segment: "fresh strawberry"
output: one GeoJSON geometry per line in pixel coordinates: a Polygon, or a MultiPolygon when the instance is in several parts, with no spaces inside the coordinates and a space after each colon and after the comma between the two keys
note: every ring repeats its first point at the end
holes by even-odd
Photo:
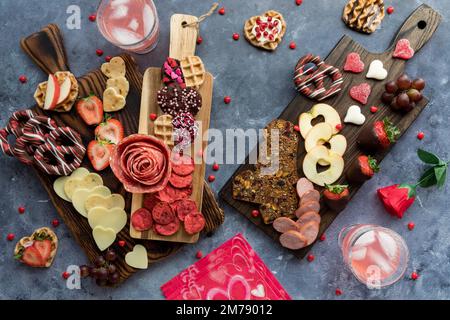
{"type": "Polygon", "coordinates": [[[100,171],[105,169],[109,166],[110,162],[110,157],[112,152],[114,148],[114,145],[109,143],[102,140],[94,140],[89,143],[87,150],[87,154],[90,161],[92,165],[96,171],[100,171]]]}
{"type": "Polygon", "coordinates": [[[98,140],[102,140],[114,144],[118,144],[124,137],[124,129],[122,124],[119,120],[106,117],[105,121],[100,124],[95,130],[95,134],[98,140]]]}
{"type": "Polygon", "coordinates": [[[100,124],[103,119],[103,106],[102,102],[99,98],[94,95],[89,95],[88,97],[81,99],[77,102],[76,109],[79,115],[87,125],[93,125],[100,124]]]}
{"type": "Polygon", "coordinates": [[[47,239],[48,240],[38,241],[40,240],[35,240],[33,245],[38,251],[44,262],[47,261],[50,256],[51,253],[52,241],[47,239]]]}
{"type": "Polygon", "coordinates": [[[31,246],[24,249],[21,257],[21,261],[29,266],[34,267],[41,267],[45,266],[45,262],[39,252],[34,246],[31,246]]]}

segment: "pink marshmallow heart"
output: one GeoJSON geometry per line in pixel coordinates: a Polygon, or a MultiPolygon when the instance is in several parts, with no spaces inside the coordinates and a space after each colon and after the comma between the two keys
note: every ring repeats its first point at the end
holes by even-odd
{"type": "Polygon", "coordinates": [[[371,93],[371,86],[367,83],[362,83],[362,84],[355,86],[351,88],[349,93],[352,98],[357,101],[364,105],[367,104],[368,99],[371,93]]]}
{"type": "Polygon", "coordinates": [[[350,72],[355,73],[359,73],[363,71],[365,67],[364,63],[361,59],[359,54],[355,52],[352,52],[347,56],[346,61],[344,66],[344,70],[350,72]]]}
{"type": "Polygon", "coordinates": [[[400,39],[397,43],[392,57],[407,60],[411,59],[414,55],[415,52],[413,48],[412,48],[408,39],[400,39]]]}

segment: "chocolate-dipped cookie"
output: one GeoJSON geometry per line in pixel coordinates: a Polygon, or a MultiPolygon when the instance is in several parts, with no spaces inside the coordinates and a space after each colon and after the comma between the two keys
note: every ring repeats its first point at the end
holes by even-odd
{"type": "Polygon", "coordinates": [[[357,143],[359,144],[361,148],[365,149],[368,151],[376,151],[386,149],[396,142],[397,139],[400,134],[400,130],[395,126],[392,123],[389,119],[386,118],[381,121],[376,121],[372,124],[362,129],[357,139],[357,143]]]}
{"type": "Polygon", "coordinates": [[[336,212],[342,211],[347,205],[350,199],[349,194],[348,185],[325,185],[325,189],[323,195],[324,201],[327,206],[332,210],[336,212]]]}
{"type": "Polygon", "coordinates": [[[379,171],[379,167],[376,159],[372,158],[369,154],[369,156],[363,155],[359,155],[356,161],[352,162],[347,171],[347,179],[350,181],[360,183],[364,182],[372,178],[375,173],[379,171]]]}

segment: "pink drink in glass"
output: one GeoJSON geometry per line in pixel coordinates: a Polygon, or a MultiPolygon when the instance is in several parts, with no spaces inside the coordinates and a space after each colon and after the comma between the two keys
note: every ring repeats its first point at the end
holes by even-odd
{"type": "Polygon", "coordinates": [[[148,53],[156,47],[159,35],[159,21],[156,9],[152,0],[102,0],[97,11],[97,24],[102,35],[111,43],[125,50],[141,54],[148,53]]]}
{"type": "Polygon", "coordinates": [[[393,231],[389,229],[374,225],[364,225],[354,225],[344,228],[339,235],[339,242],[342,252],[344,261],[358,280],[365,284],[370,288],[381,288],[393,284],[401,278],[406,270],[409,257],[409,252],[406,244],[402,237],[393,231]]]}

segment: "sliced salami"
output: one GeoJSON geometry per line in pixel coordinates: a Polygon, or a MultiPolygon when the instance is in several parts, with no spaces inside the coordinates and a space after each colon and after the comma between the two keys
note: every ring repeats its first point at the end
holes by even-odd
{"type": "Polygon", "coordinates": [[[168,202],[170,203],[177,200],[187,198],[192,194],[192,189],[191,187],[180,189],[175,188],[169,184],[163,189],[156,194],[156,198],[160,200],[161,201],[168,202]]]}
{"type": "Polygon", "coordinates": [[[186,176],[192,174],[194,171],[195,167],[193,159],[189,156],[184,155],[182,156],[176,155],[178,156],[173,157],[172,162],[172,169],[174,173],[180,176],[186,176]]]}
{"type": "Polygon", "coordinates": [[[301,198],[307,191],[314,190],[314,186],[313,185],[308,179],[304,178],[300,178],[297,183],[297,187],[296,185],[298,196],[301,198]]]}
{"type": "Polygon", "coordinates": [[[193,235],[203,230],[203,229],[205,225],[205,221],[204,216],[199,212],[195,212],[197,213],[192,213],[188,214],[185,218],[184,223],[185,230],[188,234],[193,235]]]}
{"type": "Polygon", "coordinates": [[[114,174],[123,185],[128,192],[135,193],[153,193],[161,190],[167,185],[171,172],[170,150],[162,141],[152,136],[139,134],[133,134],[122,140],[114,149],[111,156],[110,166],[114,174]]]}
{"type": "Polygon", "coordinates": [[[311,221],[317,222],[319,225],[321,221],[321,217],[317,212],[311,211],[310,211],[301,215],[299,219],[296,222],[296,223],[299,229],[300,228],[307,223],[311,221]]]}
{"type": "Polygon", "coordinates": [[[289,230],[281,235],[279,239],[280,242],[283,247],[293,250],[297,250],[302,248],[306,246],[307,244],[307,240],[300,232],[292,230],[289,230]]]}
{"type": "Polygon", "coordinates": [[[172,205],[172,206],[176,212],[177,216],[179,220],[184,221],[186,216],[191,213],[195,213],[199,211],[196,204],[194,200],[188,199],[182,199],[175,201],[172,205]]]}
{"type": "Polygon", "coordinates": [[[178,231],[180,227],[180,223],[178,219],[175,219],[174,221],[168,224],[162,225],[164,224],[155,224],[155,230],[159,235],[166,236],[170,236],[174,234],[178,231]]]}
{"type": "Polygon", "coordinates": [[[318,213],[320,210],[320,206],[319,202],[315,201],[309,201],[305,203],[299,208],[295,211],[295,214],[298,218],[303,214],[309,211],[313,211],[318,213]]]}
{"type": "Polygon", "coordinates": [[[131,223],[134,229],[138,231],[145,231],[151,229],[153,225],[152,213],[147,209],[145,208],[141,208],[137,210],[131,215],[131,223]]]}
{"type": "Polygon", "coordinates": [[[149,194],[145,194],[144,196],[143,203],[143,207],[152,212],[152,211],[154,207],[160,200],[157,198],[156,193],[151,193],[149,194]]]}
{"type": "Polygon", "coordinates": [[[273,223],[273,228],[279,232],[282,233],[284,233],[290,230],[299,231],[299,226],[296,222],[289,218],[285,217],[280,217],[276,219],[275,219],[273,223]]]}
{"type": "Polygon", "coordinates": [[[192,184],[192,179],[193,181],[192,175],[182,176],[172,173],[171,178],[170,176],[169,183],[174,187],[180,189],[190,187],[192,184]]]}
{"type": "Polygon", "coordinates": [[[299,232],[304,236],[307,241],[307,245],[309,245],[313,243],[316,239],[318,235],[319,229],[319,225],[318,223],[314,221],[310,221],[305,224],[301,227],[299,232]]]}
{"type": "Polygon", "coordinates": [[[313,189],[314,190],[310,190],[304,193],[300,200],[300,204],[299,207],[300,207],[305,203],[309,202],[310,201],[314,201],[319,202],[320,198],[320,194],[317,190],[313,189]]]}
{"type": "Polygon", "coordinates": [[[169,224],[173,222],[177,219],[176,216],[169,203],[164,202],[160,202],[153,207],[152,214],[153,220],[158,224],[165,225],[169,224]]]}

